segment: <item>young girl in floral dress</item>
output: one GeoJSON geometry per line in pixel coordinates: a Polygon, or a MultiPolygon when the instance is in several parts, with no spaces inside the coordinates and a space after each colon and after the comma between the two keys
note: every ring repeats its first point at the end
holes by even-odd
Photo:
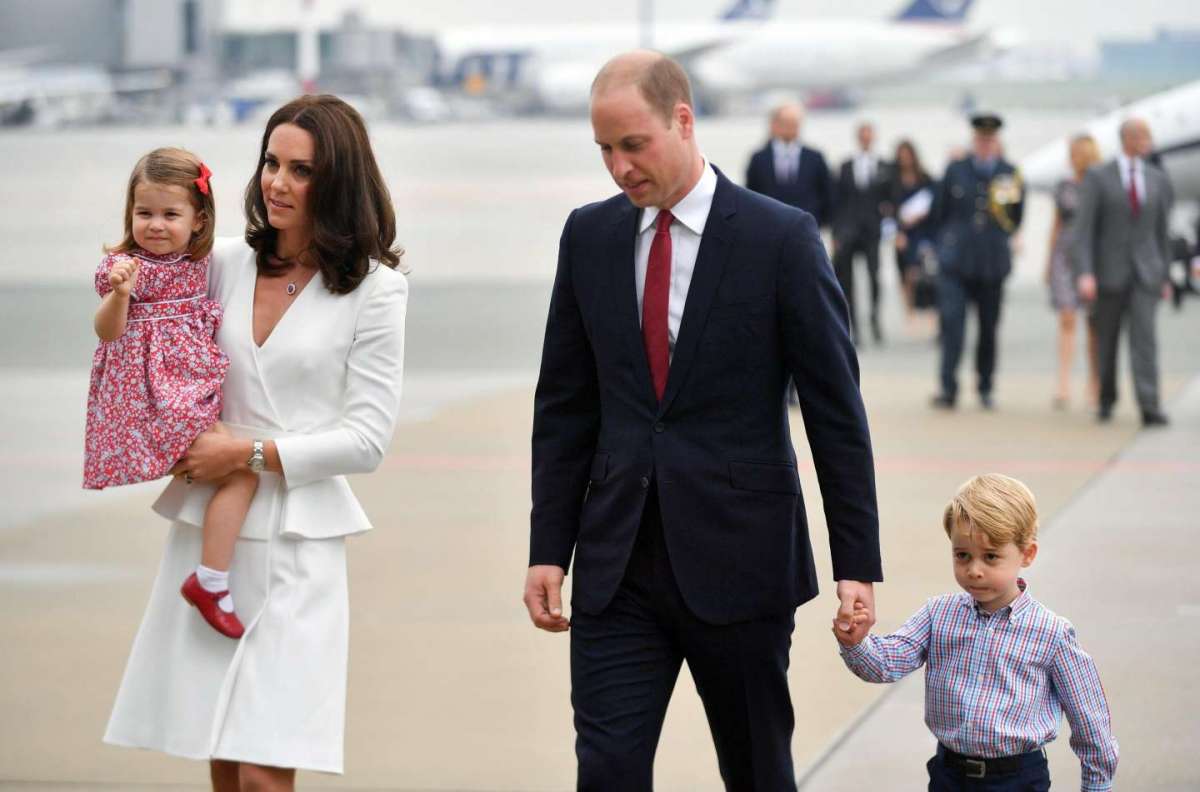
{"type": "MultiPolygon", "coordinates": [[[[96,489],[157,479],[169,473],[200,433],[213,428],[220,432],[221,388],[229,363],[213,339],[221,318],[221,306],[206,296],[207,269],[214,236],[215,210],[207,167],[193,154],[178,148],[159,148],[142,157],[135,166],[127,187],[124,240],[108,251],[97,270],[95,283],[102,300],[94,321],[99,343],[92,364],[85,439],[84,487],[96,489]]],[[[236,640],[244,631],[228,591],[228,574],[236,540],[257,487],[257,474],[240,470],[221,481],[205,512],[201,559],[196,571],[183,582],[181,593],[215,630],[236,640]]]]}

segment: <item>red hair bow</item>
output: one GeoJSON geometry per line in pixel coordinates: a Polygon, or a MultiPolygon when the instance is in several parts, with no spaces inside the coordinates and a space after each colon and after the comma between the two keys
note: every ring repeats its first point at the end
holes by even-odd
{"type": "Polygon", "coordinates": [[[201,162],[199,166],[200,170],[200,176],[193,180],[201,194],[208,195],[210,191],[209,180],[212,174],[207,166],[201,162]]]}

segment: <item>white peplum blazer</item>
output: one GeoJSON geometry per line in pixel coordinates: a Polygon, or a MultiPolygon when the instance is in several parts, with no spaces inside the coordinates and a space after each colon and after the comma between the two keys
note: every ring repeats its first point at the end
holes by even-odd
{"type": "MultiPolygon", "coordinates": [[[[208,294],[225,308],[217,342],[231,362],[223,390],[222,420],[235,435],[275,441],[284,474],[263,473],[240,536],[247,539],[266,539],[273,535],[319,539],[351,535],[371,529],[370,523],[344,476],[377,469],[393,437],[401,396],[408,283],[405,275],[372,260],[371,271],[353,292],[341,296],[331,293],[317,274],[296,297],[261,347],[254,344],[252,328],[256,268],[254,251],[240,238],[217,239],[211,261],[208,294]]],[[[173,479],[152,508],[166,518],[200,526],[214,486],[173,479]]]]}

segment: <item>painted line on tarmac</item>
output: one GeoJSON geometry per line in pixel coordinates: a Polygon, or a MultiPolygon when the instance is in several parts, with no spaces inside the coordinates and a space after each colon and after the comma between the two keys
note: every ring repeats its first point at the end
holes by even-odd
{"type": "MultiPolygon", "coordinates": [[[[926,473],[984,469],[1060,473],[1098,472],[1107,468],[1136,472],[1193,474],[1200,473],[1200,463],[1181,460],[1097,460],[1029,458],[947,458],[908,456],[899,457],[885,456],[876,458],[876,470],[891,473],[926,473]]],[[[384,457],[383,468],[436,471],[442,470],[478,472],[528,470],[532,459],[526,455],[438,454],[394,454],[384,457]]],[[[75,466],[80,458],[78,454],[0,454],[0,468],[29,469],[61,469],[66,466],[75,466]]],[[[811,472],[815,469],[810,459],[799,463],[799,470],[811,472]]]]}
{"type": "Polygon", "coordinates": [[[112,565],[77,563],[49,563],[33,562],[27,563],[5,562],[0,564],[0,586],[58,586],[76,584],[91,584],[108,583],[132,579],[137,576],[134,570],[112,565]]]}

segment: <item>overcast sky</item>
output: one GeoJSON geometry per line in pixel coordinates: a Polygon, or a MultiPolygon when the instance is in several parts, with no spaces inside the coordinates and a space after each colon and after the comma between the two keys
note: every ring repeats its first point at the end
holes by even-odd
{"type": "MultiPolygon", "coordinates": [[[[967,19],[971,28],[1004,27],[1021,31],[1028,42],[1065,45],[1081,53],[1092,52],[1099,38],[1135,38],[1151,36],[1157,28],[1200,30],[1200,0],[975,0],[967,19]]],[[[410,28],[416,31],[433,32],[442,27],[505,24],[635,22],[640,0],[439,0],[312,0],[322,17],[339,17],[345,9],[359,8],[373,21],[410,28]]],[[[909,0],[776,0],[776,17],[790,19],[830,17],[886,18],[908,5],[909,0]]],[[[692,20],[714,18],[734,0],[653,0],[658,24],[668,24],[672,19],[692,20]]],[[[237,16],[244,14],[292,15],[304,0],[227,0],[227,13],[237,16]]]]}

